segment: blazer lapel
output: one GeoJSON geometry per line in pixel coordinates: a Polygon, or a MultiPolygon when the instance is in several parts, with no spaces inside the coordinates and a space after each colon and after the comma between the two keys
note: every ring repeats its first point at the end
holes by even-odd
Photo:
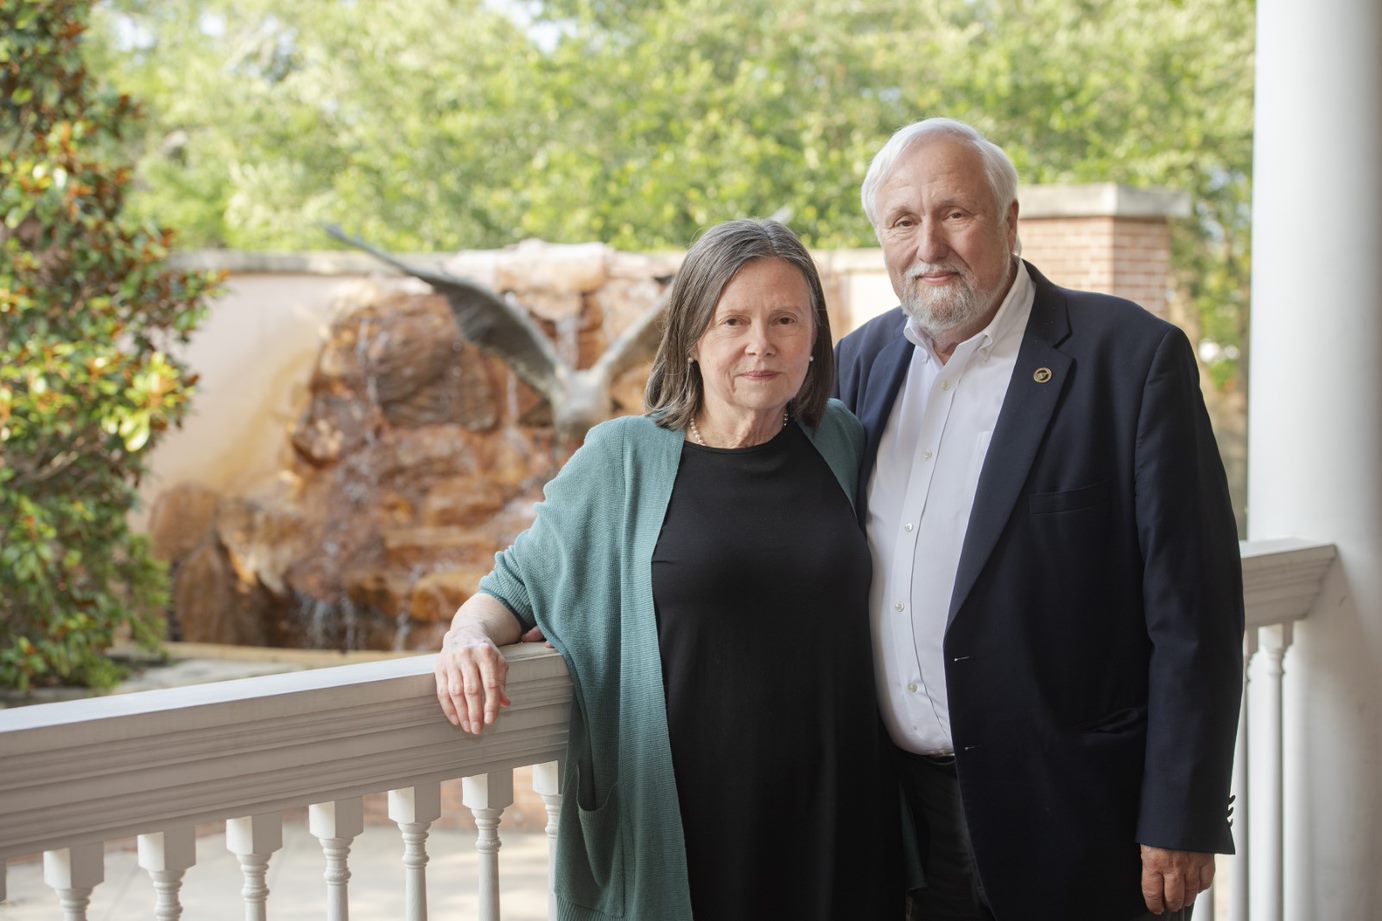
{"type": "Polygon", "coordinates": [[[867,379],[870,386],[859,402],[858,415],[866,433],[866,443],[860,470],[859,497],[856,507],[864,521],[868,483],[875,463],[882,434],[906,375],[915,346],[905,338],[900,325],[897,334],[890,339],[888,345],[878,352],[867,379]]]}
{"type": "Polygon", "coordinates": [[[1038,449],[1070,375],[1073,360],[1055,347],[1069,335],[1069,320],[1064,295],[1029,264],[1028,269],[1036,289],[1032,311],[980,476],[958,567],[947,620],[947,628],[967,598],[1009,520],[1038,449]]]}

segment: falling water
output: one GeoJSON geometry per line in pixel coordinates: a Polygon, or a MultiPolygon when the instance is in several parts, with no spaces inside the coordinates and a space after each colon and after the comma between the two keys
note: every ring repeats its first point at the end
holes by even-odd
{"type": "Polygon", "coordinates": [[[556,347],[558,355],[571,368],[578,368],[579,356],[579,336],[582,317],[578,314],[562,318],[556,321],[556,347]]]}

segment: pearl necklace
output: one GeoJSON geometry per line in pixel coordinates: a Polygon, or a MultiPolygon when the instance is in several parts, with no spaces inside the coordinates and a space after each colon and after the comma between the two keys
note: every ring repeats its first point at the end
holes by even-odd
{"type": "MultiPolygon", "coordinates": [[[[700,433],[693,416],[689,423],[689,429],[696,442],[702,446],[709,447],[700,433]]],[[[784,410],[783,417],[783,429],[787,427],[789,420],[789,415],[788,411],[784,410]]]]}

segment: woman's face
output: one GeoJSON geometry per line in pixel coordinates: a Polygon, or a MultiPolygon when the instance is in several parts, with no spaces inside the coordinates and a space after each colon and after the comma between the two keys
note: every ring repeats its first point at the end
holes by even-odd
{"type": "Polygon", "coordinates": [[[799,269],[779,258],[762,258],[746,263],[725,287],[710,323],[690,355],[699,363],[704,390],[703,412],[710,417],[764,417],[781,414],[789,401],[799,393],[808,370],[816,333],[810,288],[799,269]]]}

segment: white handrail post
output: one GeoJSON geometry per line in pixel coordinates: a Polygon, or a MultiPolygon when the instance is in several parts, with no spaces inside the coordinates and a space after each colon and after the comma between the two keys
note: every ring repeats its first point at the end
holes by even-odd
{"type": "Polygon", "coordinates": [[[482,921],[500,921],[500,903],[498,854],[501,844],[497,829],[503,810],[514,802],[512,770],[463,778],[463,802],[473,813],[477,828],[476,849],[479,855],[479,916],[482,921]]]}
{"type": "Polygon", "coordinates": [[[195,826],[183,825],[160,832],[142,834],[137,837],[138,864],[151,876],[156,895],[154,918],[158,921],[178,921],[182,914],[179,896],[183,875],[196,861],[196,845],[195,826]]]}
{"type": "Polygon", "coordinates": [[[533,789],[543,798],[548,819],[545,829],[548,839],[549,848],[548,871],[548,921],[557,921],[557,910],[555,892],[555,865],[560,808],[562,799],[561,772],[562,764],[559,760],[533,766],[533,789]]]}
{"type": "Polygon", "coordinates": [[[404,852],[406,917],[407,921],[427,921],[426,867],[428,860],[426,845],[430,824],[441,816],[440,783],[434,783],[392,790],[388,794],[388,815],[399,827],[404,843],[404,852]]]}
{"type": "Polygon", "coordinates": [[[245,921],[267,921],[266,904],[269,892],[266,882],[267,867],[272,854],[282,847],[282,819],[276,812],[227,820],[226,825],[226,848],[237,856],[244,881],[242,892],[245,921]]]}
{"type": "Polygon", "coordinates": [[[320,842],[326,862],[324,876],[327,886],[327,921],[348,921],[348,881],[350,877],[348,859],[351,843],[363,830],[363,802],[360,797],[309,805],[309,830],[320,842]]]}
{"type": "Polygon", "coordinates": [[[1229,862],[1231,870],[1230,887],[1228,891],[1228,921],[1248,921],[1250,900],[1249,894],[1251,842],[1250,827],[1250,773],[1249,696],[1251,692],[1251,670],[1254,657],[1258,649],[1257,631],[1249,628],[1244,635],[1244,655],[1243,686],[1236,742],[1232,783],[1233,807],[1232,819],[1235,853],[1229,862]]]}
{"type": "Polygon", "coordinates": [[[1258,750],[1263,755],[1264,764],[1253,764],[1254,777],[1249,783],[1256,794],[1254,807],[1262,824],[1254,823],[1254,853],[1253,918],[1262,921],[1283,921],[1284,832],[1283,821],[1284,786],[1283,779],[1282,698],[1283,658],[1292,641],[1292,623],[1260,628],[1259,637],[1263,659],[1261,676],[1265,685],[1259,701],[1262,705],[1261,722],[1252,731],[1254,735],[1261,734],[1262,743],[1258,750]]]}
{"type": "Polygon", "coordinates": [[[104,880],[104,847],[102,841],[44,852],[44,878],[46,883],[57,892],[65,921],[86,921],[90,897],[93,889],[104,880]]]}

